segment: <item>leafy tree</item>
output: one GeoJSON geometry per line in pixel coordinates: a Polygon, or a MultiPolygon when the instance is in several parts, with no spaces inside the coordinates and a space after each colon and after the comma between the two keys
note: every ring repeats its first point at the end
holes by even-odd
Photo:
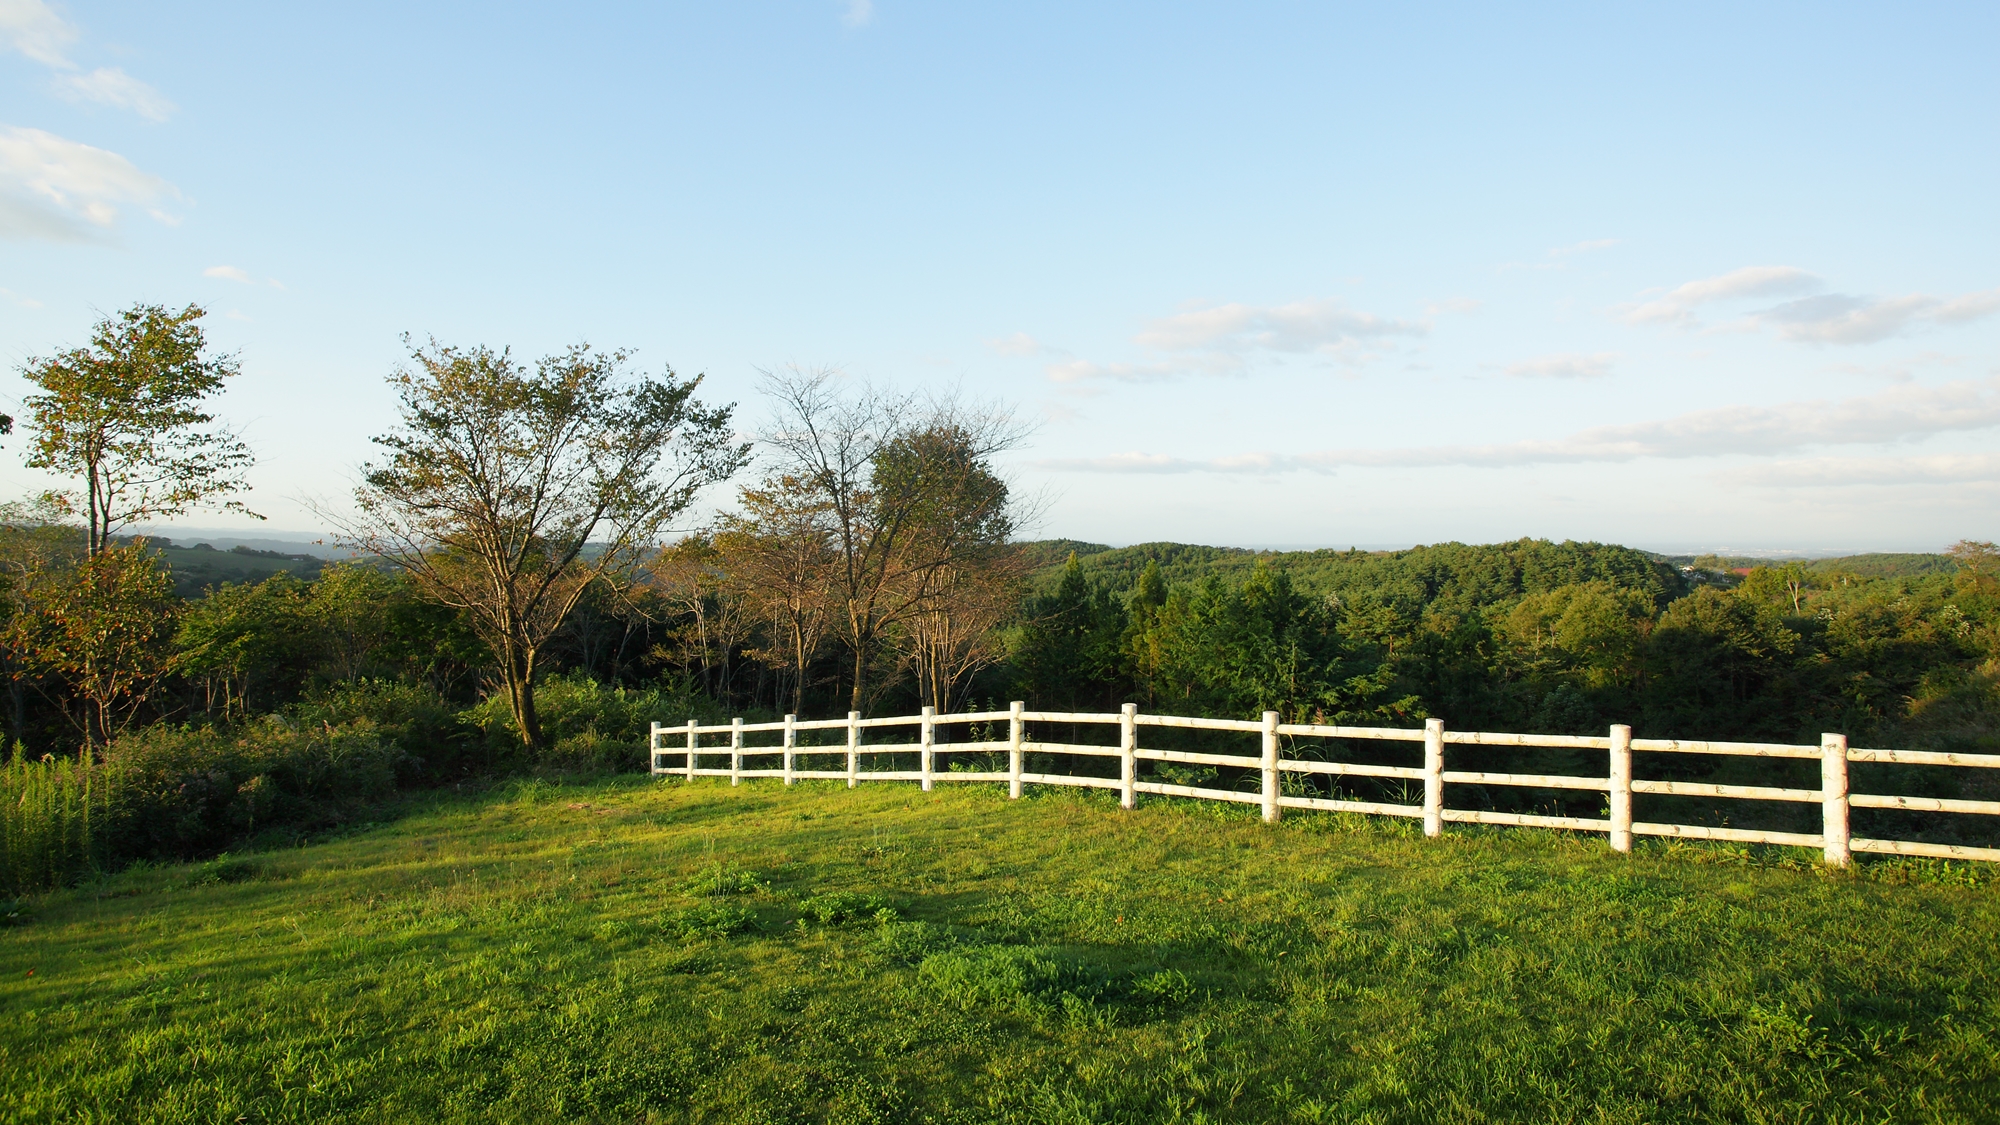
{"type": "Polygon", "coordinates": [[[78,724],[89,747],[103,748],[131,724],[162,682],[177,670],[179,661],[172,645],[177,604],[170,576],[141,541],[107,548],[71,567],[56,567],[28,576],[26,604],[10,624],[10,646],[21,654],[27,667],[65,680],[84,704],[78,724]]]}
{"type": "Polygon", "coordinates": [[[672,372],[627,382],[621,375],[628,353],[597,353],[580,344],[527,370],[504,352],[433,345],[412,351],[415,364],[390,378],[399,395],[400,427],[374,440],[388,452],[383,463],[366,465],[353,520],[329,515],[358,547],[393,562],[429,597],[460,611],[497,661],[517,736],[528,747],[542,742],[532,690],[543,648],[594,582],[621,580],[703,487],[724,480],[746,463],[749,448],[731,441],[729,407],[708,408],[693,397],[701,378],[681,380],[672,372]]]}
{"type": "Polygon", "coordinates": [[[308,609],[308,585],[284,572],[258,583],[226,583],[187,605],[180,617],[176,642],[181,673],[202,681],[207,711],[213,715],[219,708],[222,719],[248,718],[254,681],[275,681],[287,688],[296,687],[320,637],[308,609]]]}
{"type": "Polygon", "coordinates": [[[30,359],[21,374],[42,390],[25,400],[35,434],[27,465],[84,479],[82,491],[50,492],[46,498],[68,512],[83,510],[89,555],[105,552],[118,531],[138,521],[178,516],[198,507],[212,507],[260,518],[231,496],[249,488],[242,475],[253,459],[247,447],[227,430],[211,428],[215,420],[203,405],[238,370],[233,356],[209,356],[200,323],[204,310],[192,304],[177,313],[155,305],[138,305],[96,325],[90,347],[73,349],[49,359],[30,359]]]}

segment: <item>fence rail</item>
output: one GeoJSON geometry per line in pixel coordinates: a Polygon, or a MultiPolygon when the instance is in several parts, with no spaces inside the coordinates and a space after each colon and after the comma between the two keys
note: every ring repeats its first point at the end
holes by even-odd
{"type": "Polygon", "coordinates": [[[1850,836],[1852,808],[2000,816],[2000,801],[1849,793],[1850,762],[1989,769],[2000,768],[2000,755],[1850,748],[1845,734],[1825,734],[1818,745],[1632,738],[1630,726],[1612,726],[1605,737],[1448,731],[1437,718],[1418,729],[1281,723],[1275,711],[1256,721],[1141,714],[1133,704],[1109,713],[1028,711],[1018,701],[1005,711],[861,718],[857,712],[840,719],[716,724],[650,727],[649,767],[656,776],[751,778],[846,780],[850,788],[862,781],[917,781],[927,791],[939,782],[1006,782],[1014,799],[1030,784],[1118,789],[1123,808],[1134,808],[1141,794],[1260,804],[1265,821],[1277,821],[1287,807],[1422,819],[1426,836],[1439,836],[1445,823],[1472,823],[1604,832],[1616,851],[1629,852],[1637,835],[1820,848],[1828,865],[1847,866],[1855,852],[2000,862],[2000,848],[1850,836]],[[1819,805],[1821,832],[1806,833],[1634,821],[1634,794],[1819,805]],[[1634,779],[1636,753],[1818,760],[1819,789],[1634,779]],[[1454,770],[1443,768],[1446,745],[1594,750],[1606,753],[1605,777],[1454,770]],[[1597,818],[1449,808],[1445,803],[1446,785],[1489,785],[1606,793],[1609,817],[1597,818]],[[1422,804],[1293,795],[1282,792],[1284,774],[1369,778],[1422,784],[1422,804]],[[1421,743],[1421,765],[1401,766],[1286,757],[1283,738],[1421,743]],[[1142,747],[1137,733],[1141,726],[1258,735],[1258,753],[1235,754],[1142,747]],[[1141,778],[1143,762],[1233,767],[1262,780],[1257,792],[1249,792],[1141,778]],[[1027,772],[1024,759],[1032,753],[1118,758],[1119,777],[1027,772]],[[1051,742],[1027,738],[1027,724],[1117,725],[1117,746],[1051,742]],[[1007,738],[939,744],[936,730],[947,725],[993,725],[1007,723],[1007,738]],[[1005,772],[938,769],[943,755],[1007,753],[1005,772]],[[863,764],[886,755],[917,755],[920,769],[867,769],[863,764]],[[916,742],[864,742],[862,732],[914,727],[916,742]],[[844,731],[845,746],[800,745],[799,732],[844,731]],[[844,769],[800,769],[800,759],[844,756],[844,769]],[[780,733],[779,746],[748,745],[746,735],[780,733]],[[728,735],[727,745],[703,745],[703,736],[728,735]],[[727,766],[702,763],[727,757],[727,766]]]}

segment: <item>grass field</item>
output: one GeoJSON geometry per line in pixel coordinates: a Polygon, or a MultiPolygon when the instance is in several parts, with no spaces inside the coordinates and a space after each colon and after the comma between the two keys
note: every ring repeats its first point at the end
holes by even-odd
{"type": "Polygon", "coordinates": [[[1534,831],[1462,831],[1428,842],[1401,825],[1323,814],[1265,827],[1239,810],[1160,800],[1128,813],[1093,795],[1053,792],[1010,803],[995,788],[727,784],[624,779],[577,786],[522,781],[490,792],[431,796],[348,836],[181,867],[140,868],[25,903],[0,940],[0,1113],[7,1121],[937,1121],[942,1122],[1993,1121],[2000,1109],[2000,885],[1979,869],[1917,862],[1832,874],[1782,854],[1658,847],[1618,858],[1597,839],[1534,831]]]}

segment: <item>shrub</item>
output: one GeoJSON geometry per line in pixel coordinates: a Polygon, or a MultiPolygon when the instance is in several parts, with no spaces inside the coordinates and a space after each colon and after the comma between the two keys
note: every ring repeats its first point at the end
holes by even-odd
{"type": "Polygon", "coordinates": [[[461,719],[460,709],[427,684],[390,680],[361,679],[325,687],[284,711],[296,725],[338,728],[358,720],[366,720],[403,751],[397,780],[405,785],[437,780],[463,768],[467,752],[475,746],[477,732],[461,719]]]}
{"type": "MultiPolygon", "coordinates": [[[[657,687],[638,689],[603,685],[582,672],[548,677],[536,684],[535,701],[546,746],[534,756],[533,765],[556,769],[591,771],[634,771],[646,768],[646,748],[652,722],[683,723],[692,716],[708,723],[723,718],[714,702],[691,688],[657,687]]],[[[506,758],[519,753],[519,743],[506,698],[496,693],[461,714],[461,721],[480,732],[492,754],[506,758]]]]}
{"type": "Polygon", "coordinates": [[[117,853],[129,857],[185,858],[219,849],[261,827],[280,822],[307,823],[334,821],[360,805],[392,794],[402,752],[370,719],[354,719],[341,726],[306,726],[287,716],[270,716],[230,730],[154,727],[118,740],[108,749],[106,766],[114,793],[117,853]]]}

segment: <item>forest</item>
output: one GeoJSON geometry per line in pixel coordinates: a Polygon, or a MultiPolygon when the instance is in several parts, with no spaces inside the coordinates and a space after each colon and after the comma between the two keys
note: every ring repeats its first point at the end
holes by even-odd
{"type": "Polygon", "coordinates": [[[0,510],[0,655],[6,673],[5,884],[20,893],[132,860],[200,857],[263,834],[311,832],[352,820],[401,790],[468,784],[516,773],[639,769],[649,722],[977,709],[1019,698],[1035,708],[1105,710],[1131,700],[1150,712],[1388,725],[1441,717],[1455,729],[1587,733],[1630,722],[1642,736],[1806,741],[1840,730],[1860,744],[1994,752],[2000,739],[2000,550],[1967,540],[1938,553],[1797,561],[1669,557],[1591,542],[1444,543],[1398,551],[1258,551],[1160,542],[1127,547],[1025,537],[1034,515],[999,467],[1027,433],[1005,405],[887,392],[816,370],[768,374],[761,422],[696,398],[700,378],[630,375],[625,354],[578,348],[527,365],[493,349],[420,345],[389,379],[400,406],[348,508],[323,513],[349,558],[224,551],[140,534],[159,521],[202,510],[246,511],[251,452],[206,405],[236,371],[201,335],[202,310],[136,306],[101,323],[89,345],[24,365],[26,463],[75,482],[0,510]]]}

